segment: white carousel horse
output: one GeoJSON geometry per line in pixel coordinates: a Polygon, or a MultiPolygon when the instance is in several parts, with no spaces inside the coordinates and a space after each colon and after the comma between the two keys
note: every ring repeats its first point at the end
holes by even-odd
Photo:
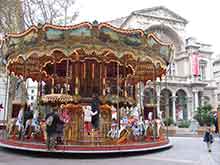
{"type": "Polygon", "coordinates": [[[116,109],[112,104],[111,109],[112,115],[112,119],[115,119],[116,121],[117,117],[117,110],[116,109]]]}
{"type": "Polygon", "coordinates": [[[156,133],[157,137],[160,137],[160,131],[165,125],[162,119],[162,112],[160,111],[158,115],[158,117],[159,118],[155,119],[156,129],[156,133]]]}
{"type": "Polygon", "coordinates": [[[39,120],[38,121],[39,116],[39,112],[36,110],[35,109],[34,114],[32,119],[28,119],[25,124],[25,131],[23,132],[28,132],[28,136],[31,136],[33,134],[37,134],[41,132],[41,128],[39,120]]]}
{"type": "Polygon", "coordinates": [[[23,124],[23,121],[24,109],[21,109],[19,112],[16,123],[15,124],[18,128],[19,133],[21,130],[22,132],[24,128],[23,124]]]}
{"type": "Polygon", "coordinates": [[[159,119],[155,119],[156,131],[156,137],[160,137],[160,130],[162,126],[161,124],[161,120],[159,119]]]}
{"type": "Polygon", "coordinates": [[[39,117],[39,111],[36,110],[34,113],[33,118],[31,123],[31,127],[35,128],[34,129],[34,132],[37,133],[41,132],[40,131],[40,127],[41,129],[40,124],[40,123],[38,119],[39,117]]]}
{"type": "Polygon", "coordinates": [[[140,112],[140,110],[138,106],[135,106],[131,109],[132,115],[136,120],[139,120],[140,112]]]}
{"type": "Polygon", "coordinates": [[[148,129],[150,125],[149,120],[145,120],[144,123],[145,128],[145,132],[144,136],[145,136],[149,135],[147,133],[147,129],[148,129]]]}

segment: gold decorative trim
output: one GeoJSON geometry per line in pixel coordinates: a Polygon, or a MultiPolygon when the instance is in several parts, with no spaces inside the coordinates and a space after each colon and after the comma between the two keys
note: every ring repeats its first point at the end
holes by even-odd
{"type": "Polygon", "coordinates": [[[126,29],[118,28],[107,23],[100,23],[98,26],[98,28],[99,30],[104,27],[106,27],[116,32],[118,32],[124,34],[129,34],[140,33],[141,37],[145,36],[144,35],[144,31],[140,29],[135,29],[129,30],[131,29],[126,29]]]}
{"type": "Polygon", "coordinates": [[[8,33],[6,37],[9,38],[11,37],[16,38],[22,37],[28,34],[33,31],[36,32],[38,32],[38,28],[34,25],[32,26],[26,30],[22,32],[18,33],[8,33]]]}
{"type": "Polygon", "coordinates": [[[82,27],[89,27],[87,28],[92,29],[93,27],[91,23],[89,22],[84,22],[77,24],[73,25],[69,25],[65,26],[58,25],[48,24],[48,23],[44,25],[43,26],[42,30],[45,31],[47,31],[47,27],[48,28],[59,30],[69,30],[78,29],[82,27]]]}

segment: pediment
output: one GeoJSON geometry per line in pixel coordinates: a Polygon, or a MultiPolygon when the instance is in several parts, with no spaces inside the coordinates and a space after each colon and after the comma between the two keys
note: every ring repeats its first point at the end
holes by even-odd
{"type": "Polygon", "coordinates": [[[170,20],[171,20],[184,23],[187,24],[188,22],[187,20],[170,10],[165,7],[161,6],[157,7],[156,7],[144,9],[136,11],[133,12],[133,13],[138,15],[147,16],[159,18],[170,20]]]}

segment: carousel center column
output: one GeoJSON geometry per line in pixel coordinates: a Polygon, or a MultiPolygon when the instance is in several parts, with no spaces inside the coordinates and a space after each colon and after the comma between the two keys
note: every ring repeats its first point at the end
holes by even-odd
{"type": "Polygon", "coordinates": [[[75,79],[75,95],[78,95],[79,93],[79,69],[80,65],[79,58],[79,54],[77,53],[76,59],[75,72],[75,76],[76,74],[75,79]]]}
{"type": "Polygon", "coordinates": [[[102,69],[102,78],[101,76],[102,83],[102,95],[105,96],[106,94],[106,84],[107,72],[107,68],[105,64],[104,65],[104,61],[101,65],[102,69]]]}

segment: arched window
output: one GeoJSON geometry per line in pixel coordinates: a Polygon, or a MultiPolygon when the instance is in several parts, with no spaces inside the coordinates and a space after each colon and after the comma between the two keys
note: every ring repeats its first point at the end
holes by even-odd
{"type": "Polygon", "coordinates": [[[203,60],[200,60],[199,63],[199,68],[200,76],[200,80],[205,80],[206,78],[206,74],[207,62],[203,60]]]}

